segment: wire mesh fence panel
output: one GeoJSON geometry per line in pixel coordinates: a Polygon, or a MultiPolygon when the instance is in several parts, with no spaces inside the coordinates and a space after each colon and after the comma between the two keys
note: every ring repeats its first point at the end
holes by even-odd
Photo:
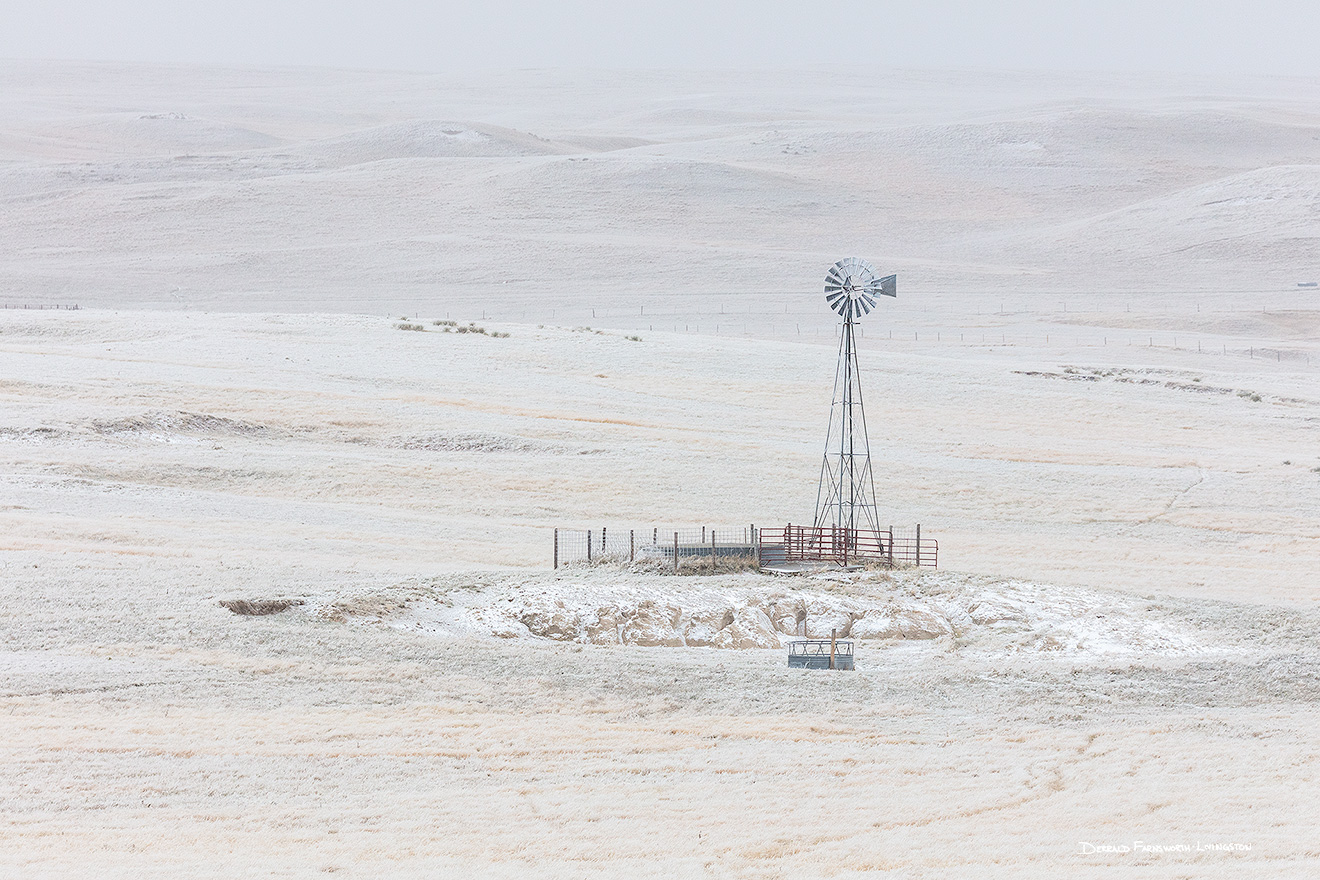
{"type": "Polygon", "coordinates": [[[581,562],[596,563],[629,561],[636,557],[635,531],[626,529],[611,529],[607,528],[582,530],[556,529],[554,540],[554,567],[581,562]]]}
{"type": "Polygon", "coordinates": [[[674,570],[695,570],[703,559],[707,568],[751,567],[758,563],[757,543],[759,530],[753,525],[734,527],[670,527],[650,526],[642,528],[613,527],[607,526],[597,529],[555,529],[553,559],[555,568],[565,565],[631,562],[649,563],[656,566],[664,564],[674,570]]]}

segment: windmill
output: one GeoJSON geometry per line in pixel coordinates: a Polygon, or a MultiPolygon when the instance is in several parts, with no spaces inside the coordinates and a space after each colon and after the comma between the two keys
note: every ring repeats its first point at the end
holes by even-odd
{"type": "Polygon", "coordinates": [[[896,275],[877,277],[872,266],[859,258],[847,258],[834,264],[828,272],[825,284],[826,301],[843,319],[839,353],[829,426],[821,472],[814,524],[815,529],[843,530],[845,544],[856,539],[847,537],[859,529],[880,531],[855,342],[856,321],[875,307],[877,295],[896,297],[896,275]]]}

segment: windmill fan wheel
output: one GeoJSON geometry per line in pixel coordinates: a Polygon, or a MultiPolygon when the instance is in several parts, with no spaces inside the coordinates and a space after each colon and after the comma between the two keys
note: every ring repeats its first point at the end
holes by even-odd
{"type": "Polygon", "coordinates": [[[896,275],[878,277],[873,267],[862,259],[851,257],[836,262],[828,272],[825,284],[825,296],[830,307],[848,321],[869,313],[876,306],[876,297],[881,295],[896,296],[896,275]]]}

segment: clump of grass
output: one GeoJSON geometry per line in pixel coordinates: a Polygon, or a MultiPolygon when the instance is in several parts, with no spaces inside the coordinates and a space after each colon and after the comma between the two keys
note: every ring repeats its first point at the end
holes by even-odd
{"type": "Polygon", "coordinates": [[[665,575],[700,576],[714,574],[718,575],[760,570],[759,560],[754,555],[744,556],[718,557],[713,571],[709,557],[680,557],[679,570],[675,571],[672,558],[667,559],[657,554],[640,554],[631,563],[625,554],[608,554],[595,557],[589,561],[581,559],[566,563],[561,562],[560,568],[584,568],[613,567],[632,572],[665,575]]]}
{"type": "Polygon", "coordinates": [[[478,326],[471,322],[465,326],[459,326],[454,322],[450,322],[450,326],[445,327],[445,332],[451,332],[450,327],[454,327],[452,331],[462,334],[472,334],[485,335],[495,338],[508,338],[510,334],[506,332],[490,331],[483,327],[478,326]]]}
{"type": "Polygon", "coordinates": [[[709,557],[681,557],[677,573],[673,571],[672,559],[660,566],[657,570],[668,574],[695,575],[726,574],[759,570],[759,559],[754,555],[748,556],[717,556],[713,568],[709,557]]]}
{"type": "Polygon", "coordinates": [[[399,323],[394,326],[398,329],[409,331],[420,331],[424,332],[426,328],[424,325],[412,323],[399,323]]]}
{"type": "Polygon", "coordinates": [[[637,342],[641,342],[642,340],[641,336],[631,335],[623,337],[627,340],[637,342]]]}
{"type": "Polygon", "coordinates": [[[446,327],[453,327],[457,326],[457,322],[452,320],[435,320],[432,322],[433,326],[446,327]]]}
{"type": "Polygon", "coordinates": [[[243,616],[263,616],[283,612],[291,607],[303,605],[303,599],[275,599],[253,600],[230,599],[228,600],[220,600],[219,604],[234,613],[243,616]]]}

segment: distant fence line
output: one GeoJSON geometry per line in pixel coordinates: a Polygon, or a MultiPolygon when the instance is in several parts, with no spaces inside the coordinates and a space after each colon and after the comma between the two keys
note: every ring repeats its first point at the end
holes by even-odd
{"type": "MultiPolygon", "coordinates": [[[[1140,347],[1226,356],[1246,355],[1249,359],[1273,357],[1278,362],[1285,360],[1304,362],[1308,367],[1312,364],[1311,352],[1302,350],[1263,346],[1229,347],[1224,341],[1212,342],[1205,346],[1201,337],[1193,336],[1195,348],[1182,337],[1186,344],[1179,346],[1179,337],[1174,335],[1124,334],[1105,335],[1068,333],[1026,334],[1004,330],[997,332],[979,329],[969,333],[963,330],[899,330],[896,337],[894,327],[872,327],[871,337],[897,341],[928,342],[944,343],[943,336],[950,336],[949,344],[970,345],[1049,347],[1067,346],[1091,348],[1118,347],[1140,347]]],[[[714,335],[728,335],[758,336],[767,334],[760,326],[754,331],[749,331],[747,323],[730,322],[718,323],[714,324],[714,335]]],[[[80,310],[80,304],[4,303],[4,310],[80,310]]],[[[768,327],[768,335],[804,336],[800,321],[775,324],[772,320],[768,327]]],[[[838,327],[808,325],[808,335],[819,337],[827,332],[837,337],[838,327]]],[[[680,332],[678,323],[672,323],[672,332],[701,334],[700,323],[684,323],[680,332]]],[[[1033,310],[1025,308],[1000,314],[1018,315],[1055,314],[1060,310],[1033,310]]],[[[590,309],[593,319],[599,311],[603,317],[624,317],[620,314],[611,315],[607,309],[590,309]]],[[[1233,314],[1257,313],[1256,309],[1227,310],[1233,314]]],[[[808,312],[784,312],[793,315],[816,315],[808,312]]],[[[671,314],[656,315],[653,311],[652,316],[673,318],[671,314]]],[[[1275,308],[1274,312],[1289,311],[1289,308],[1275,308]]],[[[655,324],[648,324],[647,330],[654,332],[655,324]]],[[[861,327],[860,336],[866,338],[865,327],[861,327]]],[[[1271,310],[1261,309],[1259,313],[1268,315],[1271,310]]],[[[646,317],[644,306],[638,317],[646,317]]],[[[1061,313],[1070,314],[1066,305],[1061,313]]],[[[719,313],[731,317],[738,313],[719,313]]],[[[695,316],[706,316],[698,311],[695,316]]],[[[1217,340],[1223,337],[1209,335],[1217,340]]],[[[525,311],[521,319],[526,320],[525,311]]]]}
{"type": "Polygon", "coordinates": [[[912,530],[866,530],[831,527],[786,526],[762,529],[753,524],[744,527],[654,527],[646,528],[555,529],[553,539],[553,568],[574,563],[617,563],[649,561],[677,572],[784,565],[805,562],[870,565],[892,568],[938,567],[938,541],[922,536],[920,524],[912,530]]]}
{"type": "MultiPolygon", "coordinates": [[[[1179,345],[1179,337],[1165,336],[1090,336],[1059,334],[1024,334],[1016,332],[983,332],[909,331],[886,329],[872,332],[872,337],[896,342],[933,343],[945,345],[1009,347],[1146,348],[1219,356],[1242,356],[1303,362],[1310,367],[1312,363],[1311,353],[1303,350],[1263,346],[1228,347],[1227,343],[1194,337],[1192,343],[1182,336],[1183,344],[1179,345]],[[950,336],[946,343],[942,336],[950,336]]],[[[765,330],[751,330],[744,324],[732,334],[750,337],[810,336],[817,337],[827,334],[818,326],[805,335],[800,326],[778,334],[774,325],[765,330]]],[[[700,325],[673,325],[670,332],[701,335],[700,325]]],[[[730,335],[720,329],[739,325],[717,325],[713,335],[730,335]]],[[[650,324],[647,329],[653,333],[655,324],[650,324]]],[[[660,332],[666,332],[662,324],[660,332]]]]}

